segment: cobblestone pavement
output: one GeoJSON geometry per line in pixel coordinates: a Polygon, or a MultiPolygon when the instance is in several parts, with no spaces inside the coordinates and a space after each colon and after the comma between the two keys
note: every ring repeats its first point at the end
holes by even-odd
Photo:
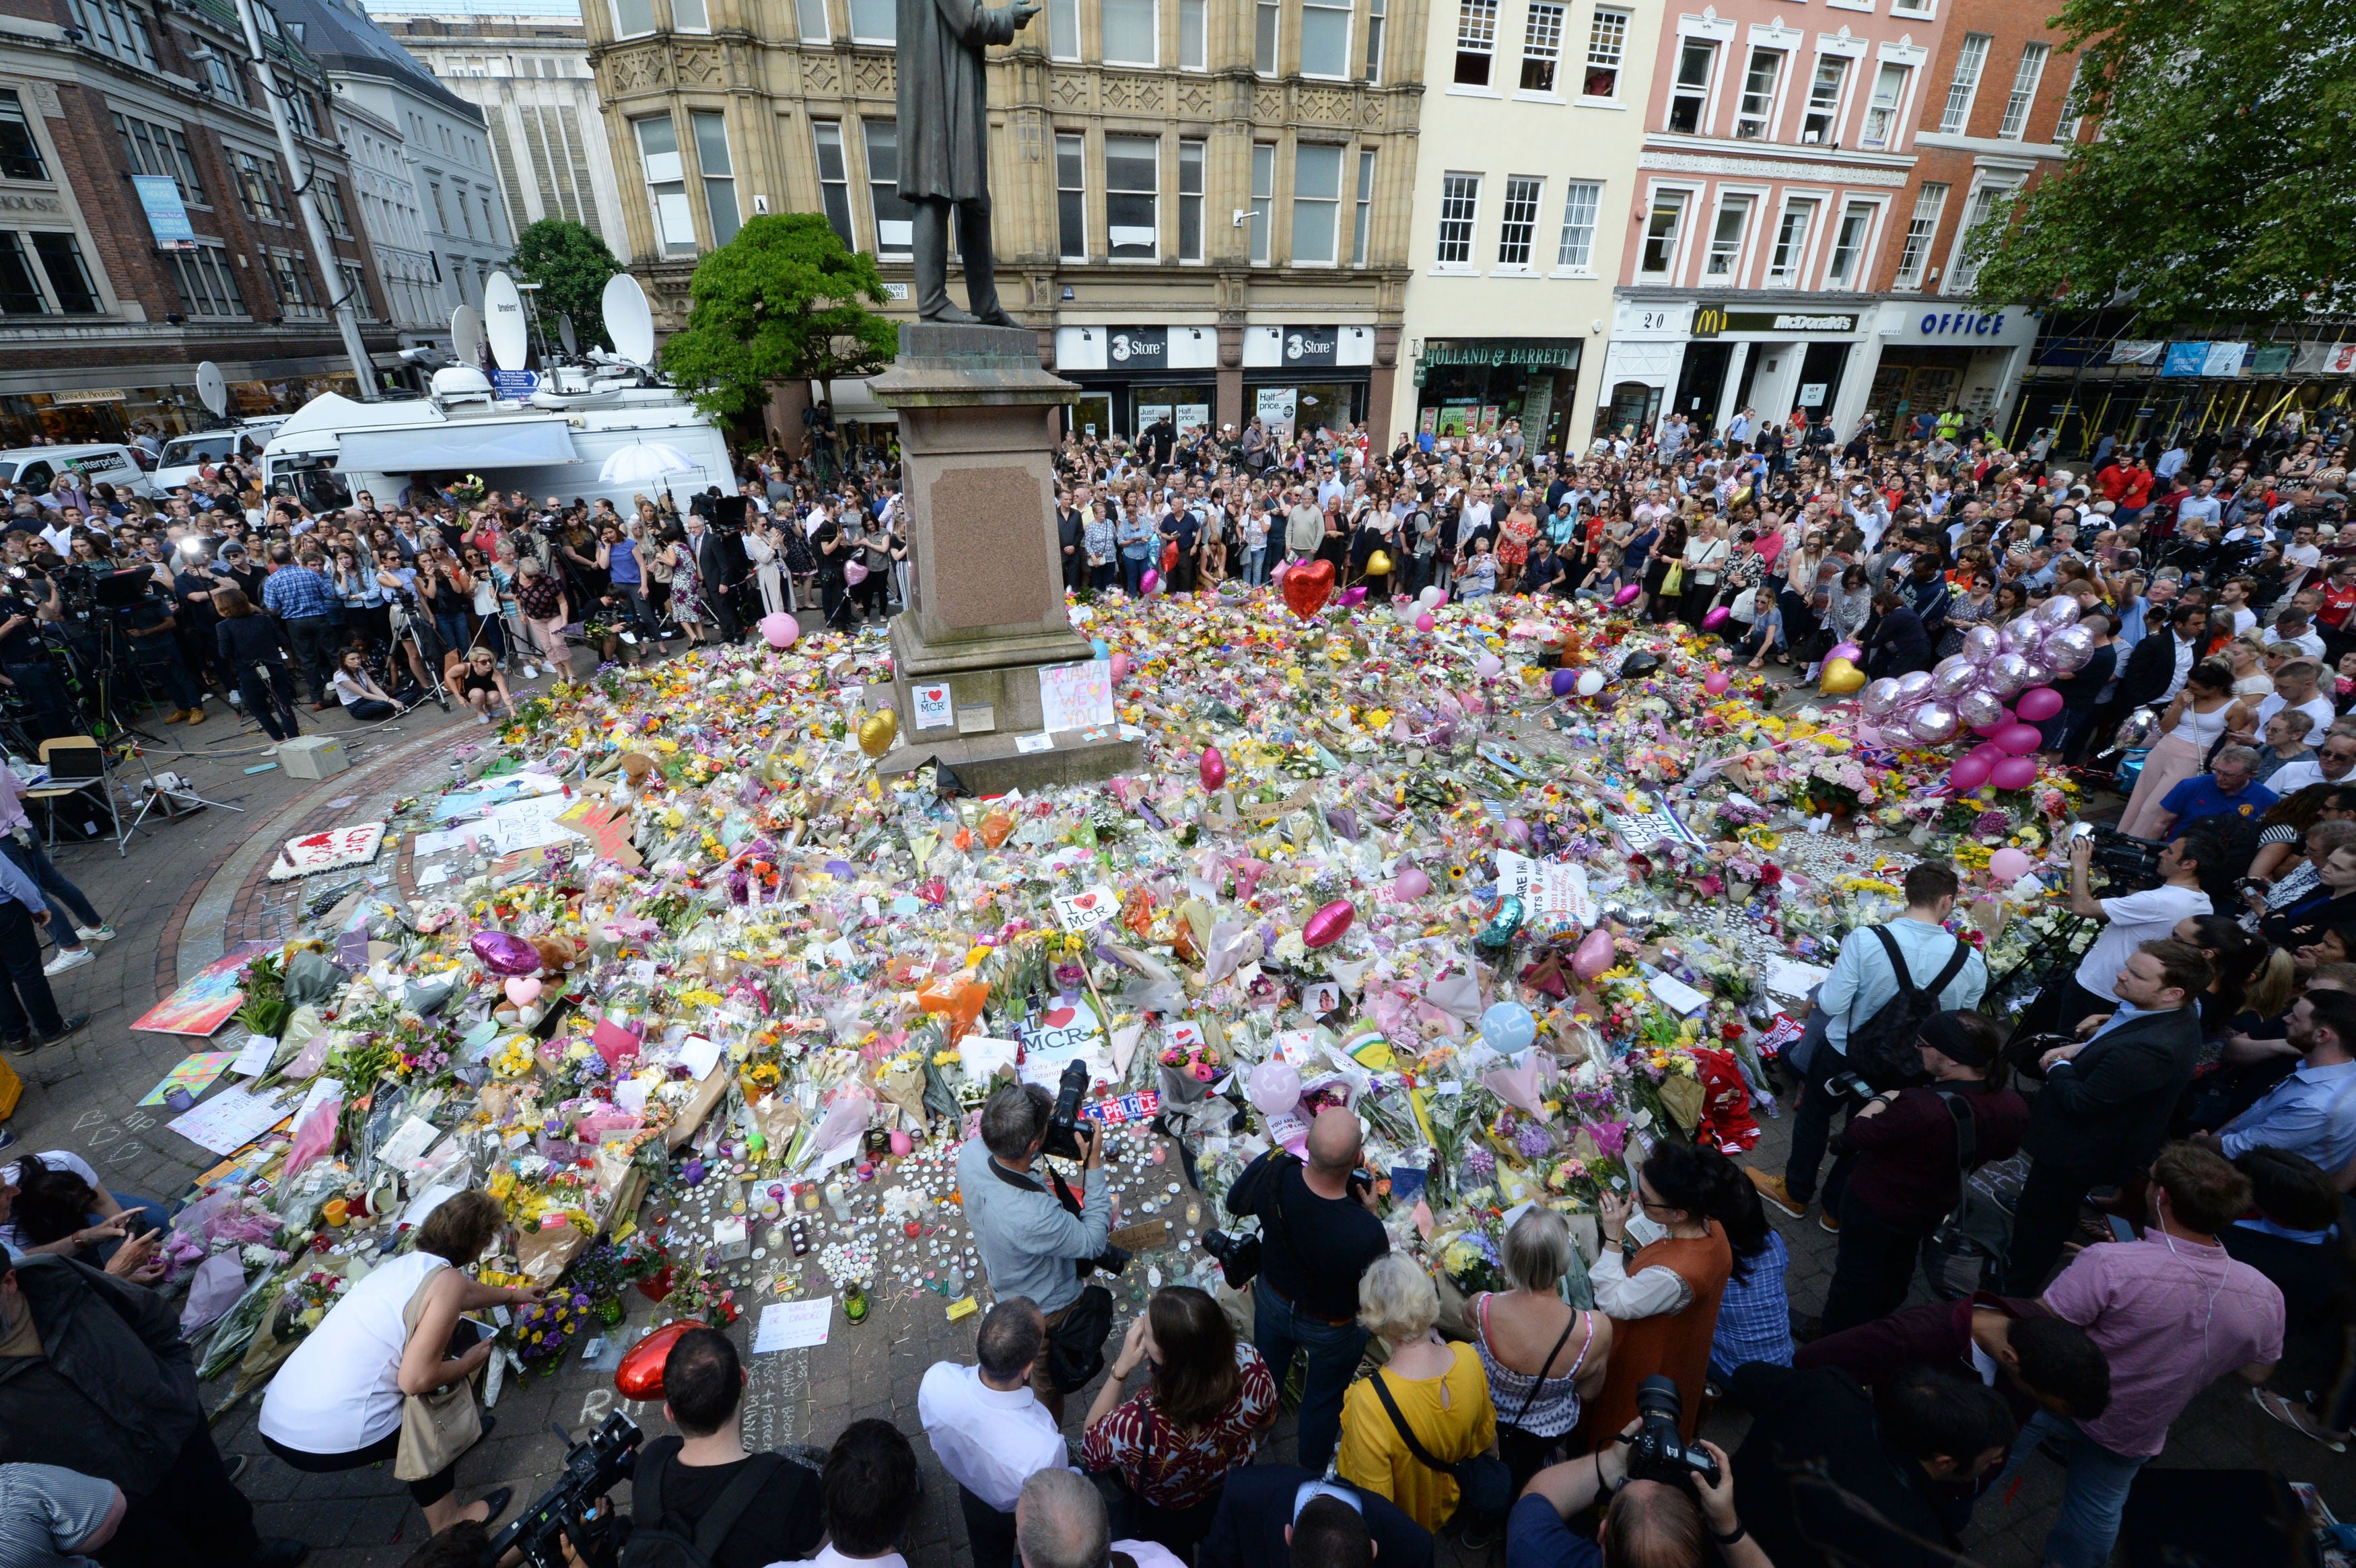
{"type": "MultiPolygon", "coordinates": [[[[126,1026],[180,980],[240,940],[281,938],[293,929],[294,893],[261,880],[276,846],[298,832],[380,816],[393,800],[444,782],[457,751],[482,739],[469,720],[425,709],[383,731],[364,731],[328,713],[304,721],[345,735],[354,769],[320,783],[242,772],[266,741],[252,731],[237,745],[217,704],[213,720],[192,733],[166,728],[151,761],[187,774],[203,794],[245,812],[211,808],[155,828],[120,859],[108,841],[62,849],[59,860],[120,933],[91,964],[56,981],[61,1007],[91,1012],[91,1025],[70,1042],[15,1061],[27,1088],[12,1125],[28,1148],[70,1147],[93,1160],[115,1189],[175,1198],[210,1158],[134,1104],[188,1048],[188,1040],[129,1032],[126,1026]]],[[[744,1415],[748,1444],[824,1443],[853,1418],[884,1417],[917,1437],[916,1388],[926,1366],[942,1359],[970,1361],[975,1318],[951,1325],[937,1296],[889,1299],[880,1293],[868,1321],[853,1328],[837,1318],[827,1346],[752,1358],[744,1415]]],[[[387,1467],[333,1476],[300,1476],[266,1453],[254,1427],[254,1401],[220,1413],[214,1428],[224,1451],[252,1456],[241,1480],[264,1531],[309,1541],[319,1568],[391,1568],[420,1543],[423,1523],[387,1467]]],[[[579,1434],[619,1404],[654,1436],[668,1429],[659,1412],[617,1401],[610,1377],[572,1359],[559,1371],[505,1388],[495,1433],[460,1463],[462,1496],[511,1484],[521,1505],[552,1483],[564,1448],[551,1424],[579,1434]]],[[[2319,1484],[2337,1510],[2356,1513],[2356,1465],[2272,1424],[2230,1378],[2195,1401],[2158,1464],[2163,1467],[2262,1467],[2319,1484]]],[[[1971,1558],[1992,1568],[2033,1568],[2061,1489],[2058,1467],[2033,1459],[2013,1499],[1984,1499],[1965,1544],[1971,1558]]],[[[970,1568],[954,1490],[918,1436],[927,1490],[908,1541],[911,1563],[970,1568]]],[[[1836,1246],[1813,1216],[1782,1225],[1792,1253],[1790,1295],[1804,1312],[1820,1306],[1836,1246]]],[[[1780,1169],[1789,1116],[1770,1121],[1751,1163],[1780,1169]]],[[[1706,1432],[1731,1451],[1746,1418],[1720,1411],[1706,1432]]],[[[1286,1413],[1265,1449],[1269,1458],[1290,1460],[1293,1422],[1286,1413]]],[[[628,1333],[653,1320],[657,1308],[632,1293],[628,1333]]],[[[1066,1427],[1076,1440],[1089,1392],[1068,1400],[1066,1427]]],[[[1443,1562],[1502,1561],[1446,1547],[1443,1562]]],[[[734,1330],[749,1352],[752,1317],[734,1330]]],[[[207,1392],[224,1399],[227,1379],[207,1392]]]]}

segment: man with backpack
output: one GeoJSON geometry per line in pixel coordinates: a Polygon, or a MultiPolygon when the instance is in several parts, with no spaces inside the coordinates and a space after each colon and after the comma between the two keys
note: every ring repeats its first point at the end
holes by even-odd
{"type": "Polygon", "coordinates": [[[665,1357],[662,1388],[664,1415],[678,1428],[679,1435],[654,1439],[643,1446],[634,1476],[634,1528],[621,1556],[622,1568],[764,1568],[771,1563],[809,1558],[816,1552],[826,1530],[820,1477],[777,1452],[748,1454],[740,1438],[738,1413],[745,1376],[734,1345],[720,1331],[699,1327],[681,1336],[665,1357]]]}
{"type": "Polygon", "coordinates": [[[1838,1255],[1821,1316],[1822,1332],[1831,1335],[1886,1315],[1904,1303],[1920,1247],[1961,1202],[1965,1175],[1983,1162],[2008,1158],[2016,1151],[2030,1117],[2028,1104],[2004,1083],[2000,1033],[1993,1020],[1976,1010],[1937,1013],[1922,1027],[1917,1048],[1931,1083],[1887,1092],[1858,1109],[1831,1144],[1835,1153],[1856,1160],[1839,1200],[1838,1255]]]}
{"type": "MultiPolygon", "coordinates": [[[[1901,882],[1908,908],[1887,924],[1853,931],[1844,941],[1837,962],[1812,998],[1811,1028],[1788,1056],[1803,1079],[1786,1167],[1781,1177],[1747,1169],[1762,1200],[1790,1218],[1801,1218],[1815,1192],[1836,1108],[1857,1096],[1843,1093],[1850,1073],[1861,1074],[1873,1090],[1893,1088],[1922,1078],[1916,1047],[1923,1025],[1936,1013],[1976,1007],[1987,987],[1987,968],[1976,948],[1944,929],[1961,886],[1951,865],[1923,862],[1912,867],[1901,882]]],[[[1838,1234],[1840,1188],[1846,1181],[1846,1164],[1837,1164],[1826,1187],[1821,1227],[1838,1234]]]]}

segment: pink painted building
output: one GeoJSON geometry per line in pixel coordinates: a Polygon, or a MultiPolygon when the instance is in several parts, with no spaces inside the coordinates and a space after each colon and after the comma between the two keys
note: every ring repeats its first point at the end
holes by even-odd
{"type": "Polygon", "coordinates": [[[1945,91],[1932,76],[1949,8],[1970,0],[1720,0],[1691,11],[1672,4],[1663,16],[1603,378],[1598,429],[1652,425],[1676,410],[1708,430],[1723,430],[1741,409],[1755,409],[1751,429],[1804,411],[1846,434],[1866,412],[1885,325],[1885,296],[1873,292],[1893,225],[1902,226],[1925,95],[1945,91]]]}

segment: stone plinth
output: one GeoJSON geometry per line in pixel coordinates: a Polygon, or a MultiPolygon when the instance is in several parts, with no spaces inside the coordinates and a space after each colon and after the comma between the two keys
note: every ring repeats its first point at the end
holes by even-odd
{"type": "Polygon", "coordinates": [[[1075,731],[1057,732],[1047,750],[1019,752],[1015,741],[1042,733],[1040,668],[1092,658],[1091,644],[1071,627],[1065,603],[1054,501],[1054,411],[1078,389],[1040,368],[1036,335],[1028,329],[917,324],[900,326],[900,356],[869,386],[899,417],[903,483],[915,568],[908,603],[893,624],[894,688],[900,743],[878,766],[886,774],[910,772],[937,756],[976,794],[1105,777],[1142,765],[1142,744],[1075,731]],[[948,687],[949,716],[918,711],[916,687],[948,687]]]}

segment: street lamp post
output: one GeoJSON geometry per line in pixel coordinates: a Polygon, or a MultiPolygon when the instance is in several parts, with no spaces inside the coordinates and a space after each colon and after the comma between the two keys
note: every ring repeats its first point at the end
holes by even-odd
{"type": "Polygon", "coordinates": [[[305,165],[297,144],[288,112],[266,57],[253,0],[234,0],[256,73],[289,175],[296,182],[293,196],[305,220],[305,229],[323,279],[334,299],[335,318],[355,375],[359,395],[363,401],[380,400],[374,372],[362,340],[348,289],[345,287],[331,238],[312,188],[317,175],[303,176],[305,165]]]}

